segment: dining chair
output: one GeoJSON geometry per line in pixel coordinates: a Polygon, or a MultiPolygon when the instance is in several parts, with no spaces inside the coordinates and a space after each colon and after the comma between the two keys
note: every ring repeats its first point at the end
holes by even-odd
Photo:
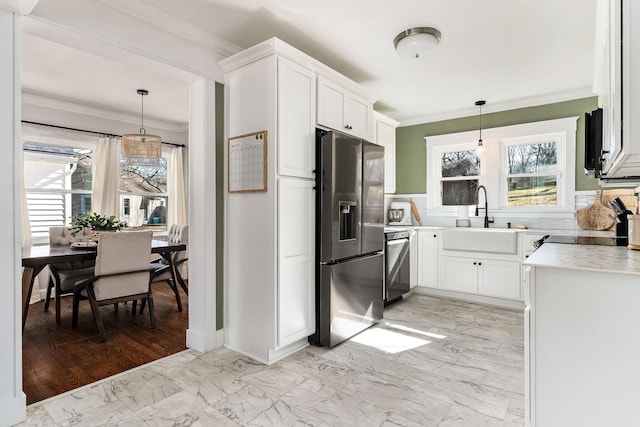
{"type": "MultiPolygon", "coordinates": [[[[186,295],[188,295],[188,287],[183,277],[183,273],[186,267],[185,263],[188,261],[187,250],[174,252],[171,257],[177,283],[175,284],[171,275],[170,266],[165,259],[159,258],[153,261],[150,266],[153,270],[152,277],[152,283],[163,282],[167,283],[174,293],[176,300],[178,311],[182,313],[182,303],[178,285],[182,288],[186,295]]],[[[182,225],[172,224],[169,228],[167,236],[167,242],[173,244],[188,244],[188,233],[189,229],[188,225],[182,225]]],[[[140,310],[140,314],[144,311],[145,302],[143,299],[140,310]]]]}
{"type": "MultiPolygon", "coordinates": [[[[45,299],[44,310],[48,311],[50,303],[52,289],[55,289],[56,323],[61,325],[61,297],[72,294],[75,283],[79,280],[94,276],[94,260],[86,260],[84,261],[78,261],[49,264],[50,276],[45,299]]],[[[69,246],[72,242],[87,240],[91,239],[91,232],[90,228],[85,228],[74,236],[66,226],[55,226],[49,228],[49,246],[69,246]]]]}
{"type": "Polygon", "coordinates": [[[95,276],[75,283],[73,294],[72,328],[77,328],[78,320],[79,303],[81,299],[88,299],[90,304],[96,326],[102,343],[106,341],[106,336],[100,312],[100,306],[115,304],[128,301],[133,301],[132,315],[135,316],[137,308],[137,300],[141,299],[148,300],[151,325],[152,330],[156,328],[156,323],[150,281],[152,271],[149,266],[149,258],[151,250],[152,231],[131,231],[129,232],[101,232],[98,243],[97,254],[95,262],[95,276]]]}

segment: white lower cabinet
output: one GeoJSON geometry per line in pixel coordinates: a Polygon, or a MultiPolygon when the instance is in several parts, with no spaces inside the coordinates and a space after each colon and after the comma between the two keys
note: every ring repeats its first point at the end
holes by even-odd
{"type": "Polygon", "coordinates": [[[277,305],[278,309],[277,346],[281,348],[313,334],[315,330],[315,283],[314,279],[315,259],[314,245],[315,219],[315,199],[313,187],[314,181],[281,177],[278,182],[278,282],[277,305]]]}
{"type": "Polygon", "coordinates": [[[489,259],[446,256],[441,256],[439,266],[439,288],[447,290],[511,299],[520,299],[520,263],[516,261],[508,261],[489,259]]]}
{"type": "Polygon", "coordinates": [[[420,230],[418,234],[418,251],[417,286],[422,287],[438,288],[438,264],[439,242],[440,230],[420,230]]]}
{"type": "Polygon", "coordinates": [[[521,299],[521,287],[520,274],[521,264],[516,261],[486,260],[479,260],[479,272],[478,293],[483,295],[513,299],[521,299]]]}

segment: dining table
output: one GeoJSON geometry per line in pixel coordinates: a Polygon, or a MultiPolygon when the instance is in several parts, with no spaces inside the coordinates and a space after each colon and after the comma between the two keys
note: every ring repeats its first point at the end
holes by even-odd
{"type": "MultiPolygon", "coordinates": [[[[47,265],[52,264],[77,261],[91,260],[96,258],[97,254],[97,246],[75,247],[68,245],[42,245],[40,246],[30,246],[22,248],[22,298],[23,304],[22,331],[24,332],[28,312],[34,283],[37,276],[47,265]]],[[[170,266],[169,270],[172,277],[173,283],[177,283],[176,276],[175,267],[172,260],[172,254],[176,252],[186,250],[186,244],[182,243],[172,243],[165,241],[153,239],[151,247],[151,253],[160,255],[166,262],[170,266]]]]}

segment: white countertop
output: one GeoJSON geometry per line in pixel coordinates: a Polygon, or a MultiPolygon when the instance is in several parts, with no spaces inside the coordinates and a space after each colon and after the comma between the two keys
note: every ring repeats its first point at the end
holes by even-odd
{"type": "Polygon", "coordinates": [[[631,250],[624,246],[609,246],[545,243],[523,262],[523,266],[531,266],[605,272],[640,275],[640,251],[631,250]]]}

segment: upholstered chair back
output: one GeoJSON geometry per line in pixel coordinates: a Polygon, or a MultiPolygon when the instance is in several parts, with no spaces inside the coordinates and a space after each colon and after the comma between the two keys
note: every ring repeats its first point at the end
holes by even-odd
{"type": "Polygon", "coordinates": [[[150,280],[149,259],[151,251],[152,231],[131,231],[129,232],[101,232],[98,245],[98,251],[95,264],[95,276],[118,274],[110,277],[102,277],[95,281],[94,290],[97,301],[148,292],[150,280]]]}
{"type": "MultiPolygon", "coordinates": [[[[167,236],[167,241],[170,243],[179,243],[188,244],[188,240],[189,225],[183,225],[171,224],[169,228],[167,236]]],[[[174,253],[172,259],[175,264],[179,264],[179,261],[182,261],[187,255],[187,250],[183,251],[178,251],[174,253]]]]}
{"type": "MultiPolygon", "coordinates": [[[[74,235],[69,230],[66,226],[53,226],[49,228],[49,246],[69,246],[72,242],[81,241],[87,241],[91,239],[92,235],[90,228],[86,227],[81,231],[74,235]]],[[[85,260],[83,261],[64,262],[55,264],[55,268],[59,271],[63,271],[76,270],[91,267],[95,264],[93,260],[85,260]]],[[[71,287],[74,285],[71,282],[71,287]]]]}
{"type": "Polygon", "coordinates": [[[49,245],[53,246],[62,245],[68,245],[75,241],[80,241],[87,240],[91,239],[91,228],[86,227],[75,235],[72,234],[66,226],[54,226],[49,228],[49,245]]]}

